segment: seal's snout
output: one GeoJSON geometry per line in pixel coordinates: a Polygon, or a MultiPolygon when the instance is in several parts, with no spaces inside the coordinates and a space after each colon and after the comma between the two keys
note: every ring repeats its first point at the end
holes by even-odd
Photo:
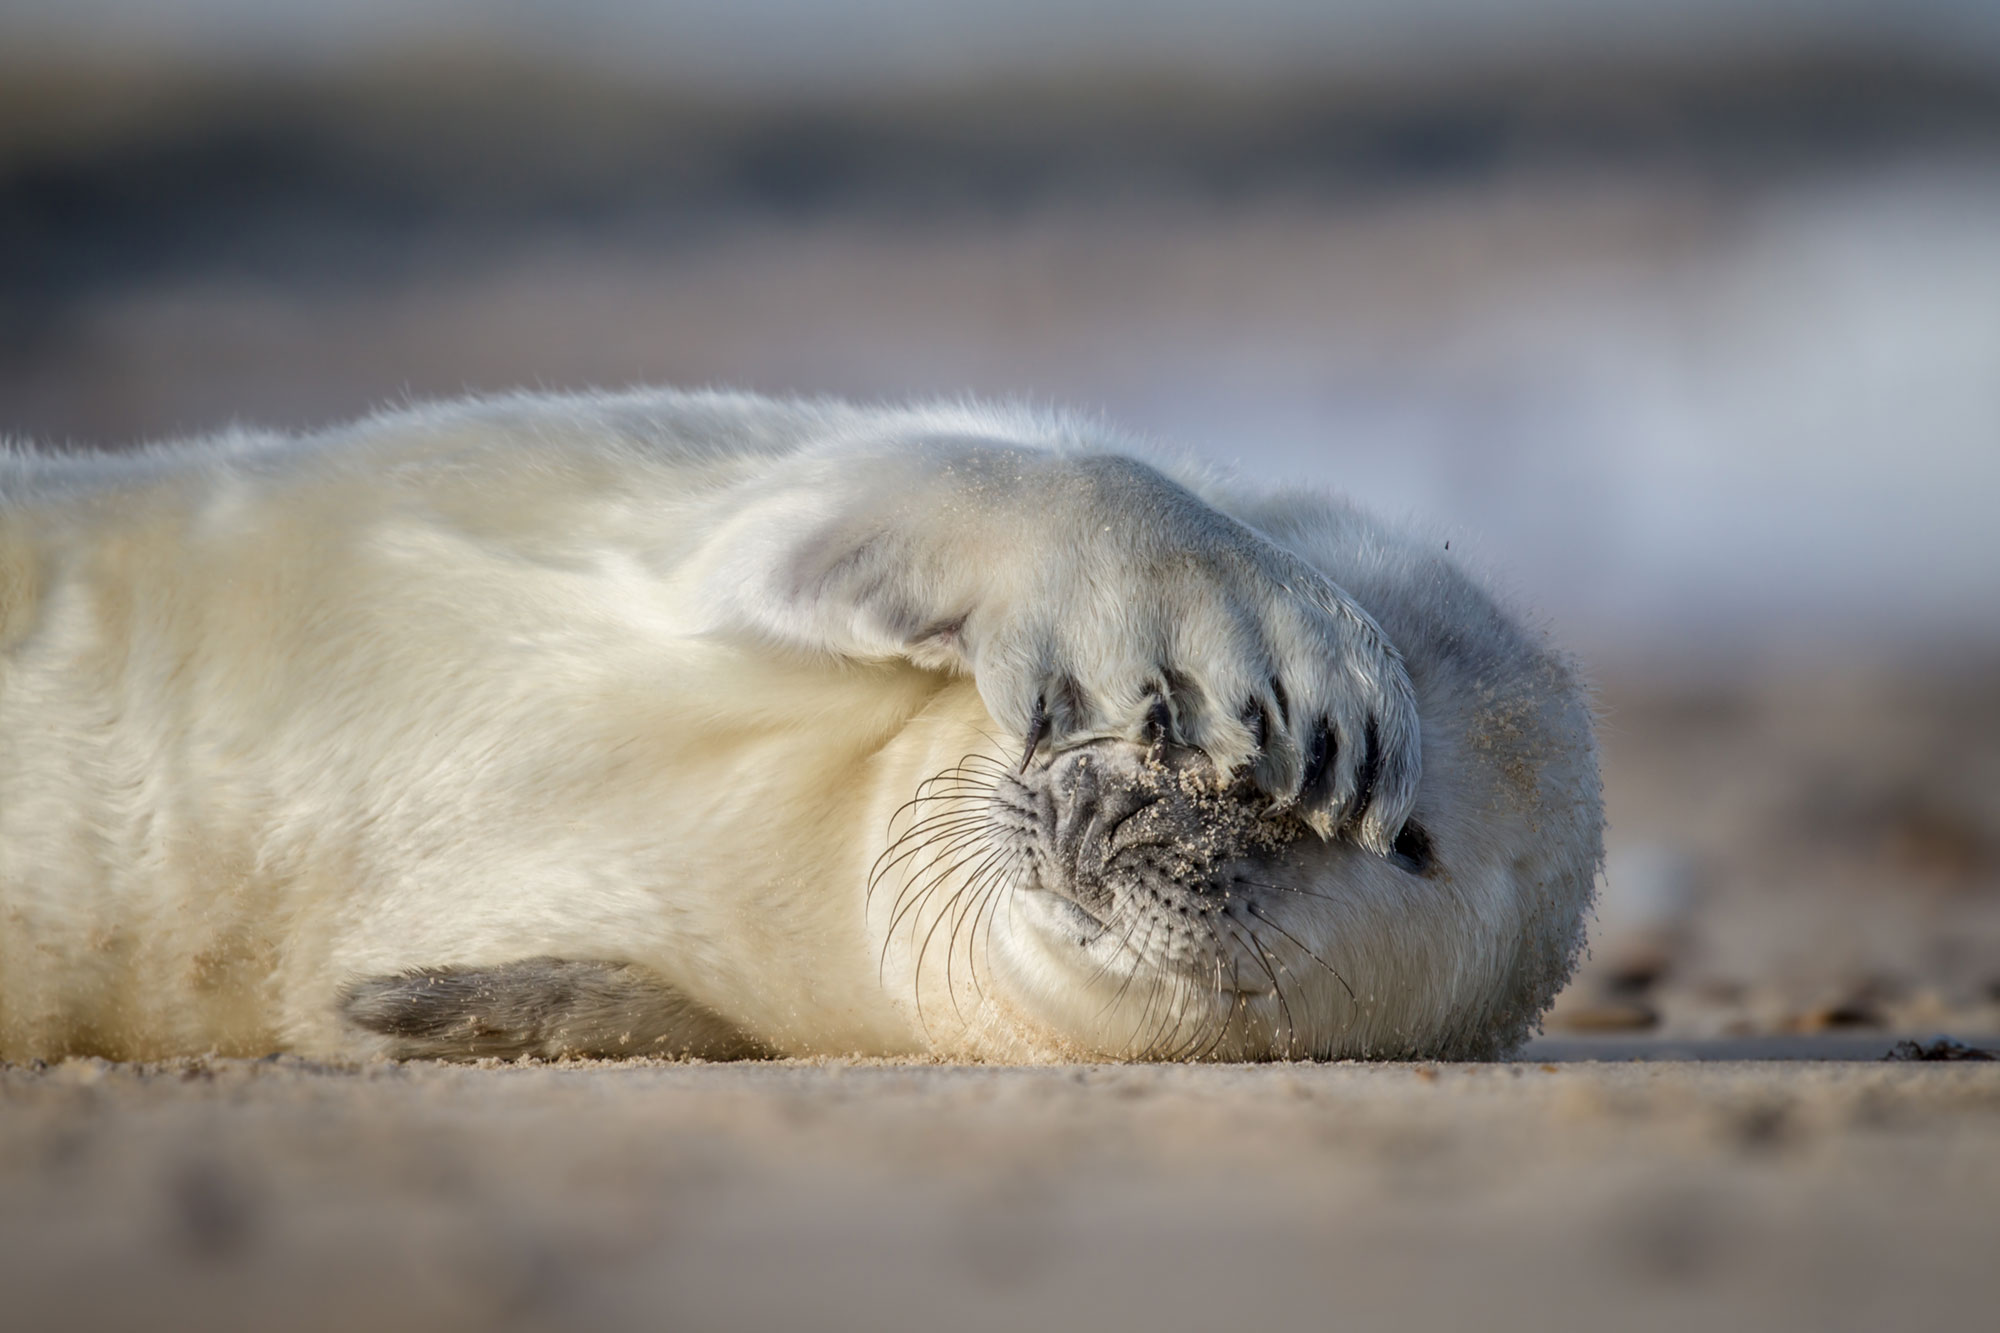
{"type": "Polygon", "coordinates": [[[1061,751],[1020,780],[1033,795],[1035,856],[1040,884],[1102,921],[1111,921],[1135,894],[1155,902],[1200,906],[1207,897],[1226,892],[1230,868],[1269,852],[1299,831],[1262,816],[1267,804],[1254,791],[1218,772],[1200,753],[1107,739],[1061,751]]]}
{"type": "Polygon", "coordinates": [[[1274,919],[1258,898],[1283,891],[1282,855],[1296,841],[1319,842],[1295,813],[1271,811],[1268,797],[1248,780],[1219,771],[1201,752],[1167,745],[1105,739],[1062,749],[1003,779],[994,793],[991,827],[1006,849],[1026,856],[1036,914],[1060,955],[1074,955],[1090,975],[1122,993],[1137,975],[1152,978],[1141,991],[1155,991],[1167,977],[1222,1006],[1274,992],[1274,966],[1255,950],[1274,919]]]}
{"type": "Polygon", "coordinates": [[[1131,821],[1159,803],[1163,795],[1155,786],[1136,781],[1132,765],[1115,763],[1112,757],[1094,746],[1058,755],[1047,776],[1053,819],[1048,848],[1058,884],[1083,907],[1097,915],[1112,906],[1112,895],[1106,874],[1122,845],[1120,835],[1131,821]]]}

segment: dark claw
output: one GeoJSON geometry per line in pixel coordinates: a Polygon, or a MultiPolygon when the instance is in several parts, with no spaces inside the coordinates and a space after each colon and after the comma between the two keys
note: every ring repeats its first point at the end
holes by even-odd
{"type": "Polygon", "coordinates": [[[1241,719],[1246,727],[1252,734],[1257,751],[1260,755],[1267,750],[1272,727],[1270,715],[1261,703],[1252,699],[1245,707],[1241,715],[1241,719]]]}
{"type": "Polygon", "coordinates": [[[1043,741],[1047,739],[1051,726],[1044,699],[1038,697],[1029,725],[1025,746],[1018,772],[1025,772],[1043,741]]]}
{"type": "Polygon", "coordinates": [[[1170,738],[1173,732],[1173,724],[1171,712],[1165,700],[1156,698],[1149,709],[1145,721],[1145,728],[1148,740],[1156,744],[1163,742],[1170,738]]]}
{"type": "Polygon", "coordinates": [[[1330,724],[1323,719],[1321,724],[1314,732],[1308,748],[1301,785],[1299,799],[1302,804],[1311,804],[1327,776],[1338,749],[1330,724]]]}
{"type": "Polygon", "coordinates": [[[1364,735],[1364,752],[1357,781],[1357,790],[1346,824],[1351,826],[1359,822],[1369,807],[1379,774],[1380,760],[1377,720],[1371,715],[1366,721],[1364,735]]]}

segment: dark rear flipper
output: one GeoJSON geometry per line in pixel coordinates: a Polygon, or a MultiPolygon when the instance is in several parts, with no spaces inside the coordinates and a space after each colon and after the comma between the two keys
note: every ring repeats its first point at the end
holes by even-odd
{"type": "Polygon", "coordinates": [[[342,990],[339,1004],[344,1020],[353,1027],[387,1040],[382,1053],[396,1059],[439,1059],[670,1056],[719,1060],[763,1057],[771,1054],[714,1014],[681,995],[648,970],[625,963],[537,957],[486,968],[427,968],[355,981],[342,990]]]}

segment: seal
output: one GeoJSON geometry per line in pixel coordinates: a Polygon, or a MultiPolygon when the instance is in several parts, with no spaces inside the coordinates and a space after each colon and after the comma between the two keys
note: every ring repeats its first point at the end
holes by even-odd
{"type": "Polygon", "coordinates": [[[1573,968],[1601,854],[1601,810],[1590,706],[1574,670],[1441,549],[1319,493],[1243,490],[1071,417],[971,404],[884,408],[647,390],[619,395],[511,396],[407,408],[313,435],[238,432],[111,456],[13,450],[0,459],[0,1057],[298,1053],[325,1058],[841,1054],[998,1060],[1492,1057],[1518,1045],[1573,968]]]}

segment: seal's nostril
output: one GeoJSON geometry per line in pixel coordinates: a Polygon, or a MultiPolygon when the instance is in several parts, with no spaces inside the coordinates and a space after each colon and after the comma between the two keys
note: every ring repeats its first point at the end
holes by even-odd
{"type": "Polygon", "coordinates": [[[1131,788],[1120,788],[1107,793],[1100,800],[1095,814],[1091,842],[1100,855],[1108,860],[1113,851],[1116,834],[1131,818],[1160,800],[1159,793],[1137,791],[1131,788]]]}
{"type": "Polygon", "coordinates": [[[1096,766],[1078,762],[1064,776],[1055,805],[1055,850],[1062,865],[1074,875],[1093,876],[1105,866],[1115,854],[1114,836],[1128,820],[1160,799],[1160,793],[1139,788],[1102,773],[1096,766]]]}
{"type": "Polygon", "coordinates": [[[1052,784],[1052,792],[1055,797],[1054,849],[1059,863],[1073,876],[1081,861],[1085,843],[1089,836],[1098,805],[1099,779],[1093,767],[1080,759],[1064,766],[1052,784]]]}

